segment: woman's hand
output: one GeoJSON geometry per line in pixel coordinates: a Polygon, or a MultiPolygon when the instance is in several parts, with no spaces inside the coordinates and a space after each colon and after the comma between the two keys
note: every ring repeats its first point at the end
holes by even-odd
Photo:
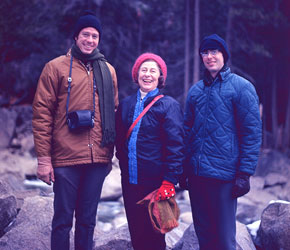
{"type": "Polygon", "coordinates": [[[175,196],[175,189],[174,185],[170,182],[165,180],[163,180],[162,184],[159,189],[155,197],[155,200],[164,200],[169,199],[175,196]]]}

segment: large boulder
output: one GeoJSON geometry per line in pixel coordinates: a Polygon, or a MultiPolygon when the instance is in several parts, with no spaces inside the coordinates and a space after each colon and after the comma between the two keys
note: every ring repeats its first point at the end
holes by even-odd
{"type": "Polygon", "coordinates": [[[258,164],[255,172],[255,176],[260,176],[264,177],[268,175],[270,173],[276,173],[280,174],[284,176],[288,179],[290,178],[290,159],[284,154],[278,151],[277,151],[270,149],[263,149],[260,154],[258,164]]]}
{"type": "MultiPolygon", "coordinates": [[[[173,250],[187,250],[189,249],[194,250],[198,250],[199,248],[198,240],[195,231],[193,224],[191,224],[185,231],[183,236],[180,240],[173,248],[173,250]]],[[[253,243],[250,235],[245,225],[238,222],[236,224],[236,232],[237,250],[254,250],[256,249],[253,243]]]]}
{"type": "Polygon", "coordinates": [[[268,205],[271,200],[275,200],[278,197],[264,189],[261,189],[261,179],[256,177],[252,177],[251,180],[251,189],[249,193],[239,198],[238,197],[237,216],[237,220],[242,223],[244,224],[248,224],[260,219],[262,212],[267,205],[268,205]],[[258,183],[252,185],[253,182],[254,184],[257,179],[258,183]]]}
{"type": "Polygon", "coordinates": [[[4,108],[0,108],[0,121],[1,119],[0,128],[0,139],[1,137],[0,144],[0,149],[2,149],[7,148],[10,144],[13,137],[16,125],[17,112],[16,112],[13,110],[4,108]]]}
{"type": "Polygon", "coordinates": [[[133,250],[132,246],[129,232],[128,227],[129,226],[125,225],[121,227],[113,230],[108,233],[103,234],[99,235],[94,235],[94,245],[93,249],[96,250],[119,250],[124,249],[129,250],[133,250]]]}
{"type": "Polygon", "coordinates": [[[32,133],[32,109],[31,105],[21,105],[19,106],[15,106],[8,109],[4,108],[0,108],[0,121],[1,119],[0,128],[0,149],[11,148],[17,149],[22,153],[27,153],[33,156],[35,156],[33,136],[32,133]]]}
{"type": "Polygon", "coordinates": [[[177,243],[182,238],[185,231],[189,226],[192,223],[186,224],[188,223],[184,223],[179,220],[179,226],[173,229],[173,230],[166,234],[165,238],[166,240],[167,249],[173,249],[174,247],[177,243]]]}
{"type": "Polygon", "coordinates": [[[284,202],[274,202],[267,206],[265,210],[263,211],[261,219],[260,227],[257,233],[257,237],[254,243],[259,247],[264,250],[270,250],[277,249],[289,250],[290,248],[290,203],[284,202]]]}
{"type": "Polygon", "coordinates": [[[28,250],[50,250],[50,244],[51,222],[53,213],[52,212],[52,197],[44,197],[36,196],[34,197],[29,197],[24,200],[24,203],[15,221],[13,226],[0,240],[0,249],[7,250],[15,249],[28,250]]]}
{"type": "Polygon", "coordinates": [[[193,224],[191,224],[185,231],[181,239],[177,242],[173,248],[173,250],[189,250],[187,249],[195,250],[199,249],[198,239],[197,238],[193,224]]]}
{"type": "MultiPolygon", "coordinates": [[[[108,233],[102,233],[94,234],[94,242],[95,244],[93,249],[96,250],[122,250],[124,249],[129,250],[133,250],[131,242],[130,235],[127,224],[116,229],[112,230],[108,233]]],[[[166,238],[167,250],[172,249],[175,244],[179,241],[188,225],[184,224],[185,223],[180,223],[179,227],[178,227],[174,229],[170,232],[166,234],[166,238]]],[[[192,248],[187,248],[190,249],[192,248]]]]}
{"type": "Polygon", "coordinates": [[[246,225],[243,224],[237,221],[236,224],[236,235],[237,245],[237,249],[246,250],[256,250],[255,246],[252,240],[251,236],[248,231],[246,225]]]}
{"type": "Polygon", "coordinates": [[[11,190],[9,188],[3,181],[0,181],[0,238],[9,228],[9,226],[13,221],[16,217],[17,213],[17,204],[15,196],[11,194],[11,190]]]}
{"type": "Polygon", "coordinates": [[[26,178],[26,176],[31,176],[36,175],[37,160],[31,156],[29,155],[21,155],[8,149],[5,149],[0,151],[0,178],[6,182],[8,183],[12,190],[23,190],[25,189],[23,183],[26,178]]]}

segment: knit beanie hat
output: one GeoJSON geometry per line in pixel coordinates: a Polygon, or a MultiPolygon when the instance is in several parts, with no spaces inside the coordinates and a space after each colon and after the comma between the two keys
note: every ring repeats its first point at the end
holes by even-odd
{"type": "Polygon", "coordinates": [[[132,71],[132,77],[134,82],[137,83],[138,81],[138,72],[140,67],[142,63],[148,60],[153,60],[157,63],[161,70],[164,80],[163,84],[164,86],[167,75],[167,68],[166,64],[163,59],[159,56],[155,54],[146,52],[140,55],[136,60],[133,66],[132,71]]]}
{"type": "Polygon", "coordinates": [[[211,34],[213,35],[207,36],[201,41],[201,42],[199,50],[199,54],[204,51],[218,49],[223,54],[224,62],[225,63],[228,61],[230,54],[226,43],[221,37],[216,34],[211,34]]]}
{"type": "Polygon", "coordinates": [[[80,31],[85,28],[88,27],[92,27],[96,29],[99,33],[99,37],[101,38],[102,30],[101,24],[99,20],[94,14],[94,13],[88,10],[86,10],[83,14],[83,15],[79,17],[78,21],[77,21],[74,29],[73,38],[77,37],[80,31]]]}

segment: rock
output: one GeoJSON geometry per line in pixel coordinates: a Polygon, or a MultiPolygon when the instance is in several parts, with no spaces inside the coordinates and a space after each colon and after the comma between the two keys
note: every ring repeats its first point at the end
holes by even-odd
{"type": "Polygon", "coordinates": [[[32,106],[30,105],[17,105],[19,106],[14,106],[13,108],[17,114],[16,127],[16,132],[17,136],[23,135],[27,135],[32,134],[32,116],[33,118],[32,110],[32,106]]]}
{"type": "Polygon", "coordinates": [[[29,155],[22,155],[15,153],[11,152],[11,151],[7,149],[5,150],[0,151],[0,174],[1,178],[6,175],[11,175],[17,179],[17,182],[15,183],[11,181],[11,183],[8,177],[7,180],[10,187],[14,190],[23,189],[23,185],[22,184],[25,179],[26,175],[36,175],[37,162],[36,158],[34,158],[29,155]]]}
{"type": "Polygon", "coordinates": [[[248,224],[260,219],[262,212],[267,205],[268,205],[271,200],[274,200],[278,198],[274,195],[264,190],[251,189],[249,193],[239,198],[238,197],[237,216],[237,220],[242,223],[244,224],[248,224]]]}
{"type": "Polygon", "coordinates": [[[199,249],[198,239],[197,238],[193,224],[191,224],[185,231],[182,238],[178,241],[172,249],[175,250],[189,250],[187,249],[195,250],[199,249]]]}
{"type": "Polygon", "coordinates": [[[284,197],[281,197],[282,192],[283,194],[284,188],[282,186],[278,185],[276,186],[274,186],[265,188],[265,192],[266,191],[268,192],[276,197],[276,199],[283,199],[284,201],[284,197]]]}
{"type": "Polygon", "coordinates": [[[24,154],[30,154],[31,156],[35,156],[30,153],[34,151],[34,138],[32,134],[31,132],[31,134],[23,135],[19,135],[19,137],[17,138],[13,138],[12,142],[11,143],[11,147],[20,149],[19,150],[19,153],[24,154]]]}
{"type": "Polygon", "coordinates": [[[34,196],[36,197],[29,197],[24,200],[24,203],[17,217],[13,226],[0,240],[0,249],[7,250],[13,249],[30,250],[50,250],[50,240],[52,213],[52,198],[46,197],[34,196]]]}
{"type": "Polygon", "coordinates": [[[7,195],[7,193],[11,193],[12,191],[12,190],[9,185],[5,182],[1,180],[0,181],[0,197],[4,195],[7,195]]]}
{"type": "Polygon", "coordinates": [[[17,213],[17,204],[15,196],[11,196],[13,195],[2,198],[0,198],[0,237],[7,231],[7,227],[11,224],[16,217],[17,213]]]}
{"type": "MultiPolygon", "coordinates": [[[[236,224],[236,236],[237,244],[240,248],[242,250],[256,250],[255,246],[252,240],[251,236],[248,231],[246,225],[242,224],[237,221],[236,224]]],[[[238,247],[237,248],[238,250],[238,247]]]]}
{"type": "Polygon", "coordinates": [[[0,108],[0,121],[1,119],[0,128],[0,139],[1,137],[0,144],[0,149],[3,149],[8,147],[13,137],[14,132],[16,125],[16,121],[17,113],[13,110],[4,108],[0,108]]]}
{"type": "Polygon", "coordinates": [[[120,171],[119,167],[115,167],[114,164],[112,170],[106,178],[103,185],[101,196],[101,200],[108,200],[112,201],[113,200],[117,200],[122,196],[121,179],[120,171]]]}
{"type": "Polygon", "coordinates": [[[24,201],[27,197],[31,197],[38,196],[40,194],[39,190],[35,189],[31,189],[33,190],[22,190],[20,191],[18,190],[12,193],[15,195],[15,196],[17,200],[17,210],[20,210],[22,207],[24,203],[24,201]]]}
{"type": "Polygon", "coordinates": [[[255,240],[256,245],[260,247],[261,249],[266,250],[281,249],[285,250],[289,250],[290,248],[290,203],[288,204],[283,203],[279,202],[276,202],[269,205],[265,209],[262,214],[260,227],[257,233],[257,237],[255,240]]]}
{"type": "MultiPolygon", "coordinates": [[[[177,203],[179,207],[181,214],[187,212],[191,212],[191,210],[190,201],[188,200],[180,199],[176,198],[177,203]]],[[[190,224],[189,222],[188,224],[190,224]]]]}
{"type": "Polygon", "coordinates": [[[182,213],[181,212],[179,219],[181,221],[189,225],[189,224],[193,223],[192,214],[192,212],[190,211],[182,213]]]}
{"type": "MultiPolygon", "coordinates": [[[[133,250],[129,233],[128,226],[127,224],[120,227],[117,229],[112,230],[108,233],[103,234],[99,235],[93,235],[95,236],[94,240],[95,244],[93,249],[96,250],[122,250],[124,249],[129,250],[133,250]]],[[[166,240],[167,248],[165,249],[172,249],[173,245],[182,237],[184,230],[189,226],[183,223],[180,223],[179,227],[176,228],[170,232],[166,234],[166,240]]]]}
{"type": "Polygon", "coordinates": [[[190,223],[188,224],[184,223],[179,221],[179,226],[168,233],[167,233],[165,237],[166,241],[167,249],[172,249],[183,236],[184,233],[187,228],[189,227],[190,223]]]}
{"type": "Polygon", "coordinates": [[[127,225],[126,225],[114,230],[113,230],[108,233],[100,235],[96,235],[96,237],[94,241],[94,245],[93,250],[119,250],[124,249],[129,250],[133,250],[130,238],[129,230],[127,225]]]}
{"type": "Polygon", "coordinates": [[[250,224],[247,224],[247,228],[248,228],[250,235],[251,233],[252,238],[256,238],[258,229],[259,229],[261,221],[259,220],[257,221],[256,221],[250,224]]]}
{"type": "Polygon", "coordinates": [[[107,227],[107,230],[103,230],[106,231],[111,230],[113,227],[113,225],[115,229],[121,225],[117,222],[123,223],[121,217],[125,218],[125,211],[124,207],[122,203],[117,201],[110,201],[105,202],[101,201],[98,206],[97,217],[97,221],[103,223],[109,223],[113,222],[112,228],[108,228],[108,224],[106,227],[107,227]],[[114,221],[117,216],[118,220],[114,221]]]}
{"type": "Polygon", "coordinates": [[[276,173],[269,173],[265,178],[265,187],[273,186],[278,185],[283,185],[287,183],[288,179],[284,176],[280,174],[276,173]]]}
{"type": "MultiPolygon", "coordinates": [[[[194,250],[198,250],[199,248],[198,240],[195,232],[193,224],[191,224],[185,231],[183,236],[179,242],[173,247],[173,250],[187,250],[189,249],[194,250]]],[[[256,249],[253,243],[250,235],[245,225],[238,222],[236,224],[236,230],[237,230],[236,234],[237,246],[237,250],[254,250],[256,249]]]]}
{"type": "Polygon", "coordinates": [[[265,179],[263,177],[257,176],[252,176],[250,179],[250,185],[251,189],[262,190],[264,188],[265,184],[265,179]]]}
{"type": "Polygon", "coordinates": [[[9,226],[13,221],[16,217],[17,213],[17,204],[15,196],[11,194],[11,193],[8,186],[2,181],[0,181],[0,237],[9,230],[9,226]]]}
{"type": "Polygon", "coordinates": [[[283,200],[290,201],[290,181],[288,181],[287,184],[286,184],[281,192],[280,194],[279,192],[278,198],[283,200]]]}
{"type": "Polygon", "coordinates": [[[260,176],[264,177],[266,176],[270,173],[276,173],[280,174],[284,176],[288,179],[290,178],[290,159],[284,154],[278,151],[277,151],[270,149],[263,149],[260,154],[258,164],[255,172],[255,176],[260,176]]]}
{"type": "Polygon", "coordinates": [[[23,105],[19,106],[14,106],[8,109],[4,108],[0,108],[0,117],[1,121],[0,128],[0,139],[1,137],[0,145],[0,149],[4,149],[10,147],[18,150],[22,153],[28,153],[34,156],[34,144],[32,132],[32,107],[29,105],[23,105]]]}

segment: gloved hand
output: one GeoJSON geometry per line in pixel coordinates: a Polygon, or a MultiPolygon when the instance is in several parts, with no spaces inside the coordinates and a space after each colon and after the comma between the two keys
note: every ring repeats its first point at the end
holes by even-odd
{"type": "Polygon", "coordinates": [[[242,172],[238,172],[234,181],[234,185],[232,191],[232,197],[234,198],[236,198],[240,197],[244,195],[250,191],[250,175],[247,173],[242,172]]]}
{"type": "Polygon", "coordinates": [[[156,195],[155,200],[163,200],[170,199],[170,198],[175,196],[175,189],[174,185],[170,182],[165,180],[164,179],[156,195]]]}
{"type": "Polygon", "coordinates": [[[51,181],[53,182],[55,181],[53,169],[51,162],[51,157],[38,157],[38,163],[37,174],[37,178],[41,180],[49,185],[51,185],[51,181]]]}

